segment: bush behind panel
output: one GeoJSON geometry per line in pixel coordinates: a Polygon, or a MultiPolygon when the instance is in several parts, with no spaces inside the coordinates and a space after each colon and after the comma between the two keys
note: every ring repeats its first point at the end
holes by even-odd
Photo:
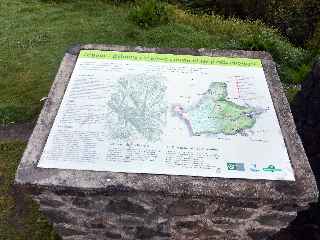
{"type": "Polygon", "coordinates": [[[195,13],[214,13],[229,17],[235,16],[237,17],[253,19],[260,19],[268,24],[277,28],[295,44],[303,45],[307,39],[311,37],[316,27],[317,20],[320,19],[320,0],[172,0],[173,3],[179,3],[185,6],[191,11],[195,13]]]}

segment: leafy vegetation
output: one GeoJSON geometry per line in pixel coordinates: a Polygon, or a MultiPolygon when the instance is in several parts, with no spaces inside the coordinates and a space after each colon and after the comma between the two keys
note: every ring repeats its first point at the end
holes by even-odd
{"type": "Polygon", "coordinates": [[[308,48],[316,55],[320,55],[320,20],[317,25],[316,29],[313,35],[310,39],[307,44],[307,48],[308,48]]]}
{"type": "MultiPolygon", "coordinates": [[[[292,83],[300,83],[303,79],[297,72],[310,61],[310,52],[293,46],[275,30],[266,27],[261,21],[242,21],[235,19],[224,20],[221,16],[198,16],[187,14],[177,9],[172,9],[175,20],[166,24],[157,23],[154,27],[143,28],[139,23],[128,21],[131,11],[131,3],[116,5],[103,0],[72,0],[64,1],[48,0],[44,1],[32,0],[23,1],[15,0],[0,0],[0,20],[2,24],[0,35],[0,124],[26,121],[35,118],[41,108],[40,99],[47,95],[64,52],[72,45],[79,43],[98,43],[154,47],[229,49],[265,50],[271,53],[278,64],[280,76],[283,82],[292,83]]],[[[167,14],[165,10],[160,15],[167,14]]],[[[139,6],[141,11],[145,7],[139,6]]],[[[150,9],[158,9],[157,6],[150,9]]]]}
{"type": "Polygon", "coordinates": [[[146,28],[151,27],[158,26],[162,24],[167,24],[173,19],[174,13],[173,9],[167,4],[163,2],[156,0],[143,0],[138,2],[137,1],[137,5],[133,7],[129,14],[129,19],[138,25],[138,26],[146,28]]]}
{"type": "Polygon", "coordinates": [[[192,26],[198,30],[201,30],[212,35],[216,34],[218,48],[225,49],[240,49],[265,51],[269,52],[278,64],[278,69],[281,80],[287,83],[300,83],[304,78],[303,73],[310,70],[310,62],[312,58],[312,54],[304,49],[295,47],[287,41],[279,34],[277,30],[271,28],[267,28],[261,21],[246,21],[235,19],[230,19],[224,20],[222,17],[214,15],[203,15],[199,16],[186,14],[180,10],[176,21],[192,26]],[[223,40],[219,41],[220,36],[224,36],[223,40]]]}
{"type": "Polygon", "coordinates": [[[0,142],[0,239],[3,240],[59,240],[58,236],[53,231],[51,226],[40,213],[38,209],[38,205],[20,191],[13,186],[13,182],[17,166],[25,146],[25,144],[21,142],[0,142]]]}
{"type": "Polygon", "coordinates": [[[299,44],[301,46],[311,37],[315,29],[317,21],[320,20],[320,0],[237,0],[171,0],[171,2],[180,3],[192,12],[197,13],[201,13],[218,14],[227,17],[239,17],[243,19],[260,19],[270,26],[274,26],[278,29],[295,44],[299,44]]]}

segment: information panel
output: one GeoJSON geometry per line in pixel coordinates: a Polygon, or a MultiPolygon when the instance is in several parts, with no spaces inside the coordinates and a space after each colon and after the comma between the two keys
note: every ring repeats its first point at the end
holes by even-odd
{"type": "Polygon", "coordinates": [[[212,177],[280,180],[294,180],[294,175],[260,60],[254,59],[147,53],[90,50],[82,50],[80,54],[46,144],[37,167],[50,168],[139,173],[212,177]]]}

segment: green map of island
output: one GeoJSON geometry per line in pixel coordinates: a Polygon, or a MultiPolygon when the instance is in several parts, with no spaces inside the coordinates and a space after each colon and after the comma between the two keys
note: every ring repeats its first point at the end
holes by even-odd
{"type": "Polygon", "coordinates": [[[228,93],[227,92],[227,84],[220,82],[212,82],[210,85],[208,90],[196,105],[186,109],[179,105],[175,106],[174,110],[186,123],[189,129],[193,135],[210,134],[217,134],[221,133],[227,135],[233,135],[243,131],[243,130],[252,128],[256,122],[257,111],[253,107],[247,106],[242,106],[227,100],[228,93]]]}

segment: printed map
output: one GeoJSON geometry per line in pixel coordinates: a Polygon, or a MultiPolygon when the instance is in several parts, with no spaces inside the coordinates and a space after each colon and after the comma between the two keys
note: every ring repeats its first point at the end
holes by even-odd
{"type": "Polygon", "coordinates": [[[253,107],[247,106],[241,106],[227,100],[227,87],[226,83],[216,82],[212,82],[208,90],[196,105],[186,110],[180,106],[175,106],[174,110],[186,123],[192,135],[211,134],[215,134],[222,133],[228,135],[232,135],[253,127],[256,121],[256,115],[259,114],[253,107]]]}
{"type": "Polygon", "coordinates": [[[162,133],[162,126],[164,126],[166,122],[166,118],[167,106],[165,100],[165,95],[166,87],[164,84],[164,78],[157,76],[140,74],[138,75],[127,75],[121,78],[116,85],[115,90],[112,94],[108,104],[110,111],[108,115],[111,120],[111,124],[110,124],[113,137],[126,139],[134,136],[138,134],[148,140],[153,141],[159,140],[160,136],[162,133]]]}
{"type": "Polygon", "coordinates": [[[39,163],[37,167],[118,172],[232,178],[287,180],[294,181],[294,175],[280,126],[270,93],[261,60],[257,59],[219,57],[150,53],[89,50],[82,50],[79,56],[39,163]]]}

